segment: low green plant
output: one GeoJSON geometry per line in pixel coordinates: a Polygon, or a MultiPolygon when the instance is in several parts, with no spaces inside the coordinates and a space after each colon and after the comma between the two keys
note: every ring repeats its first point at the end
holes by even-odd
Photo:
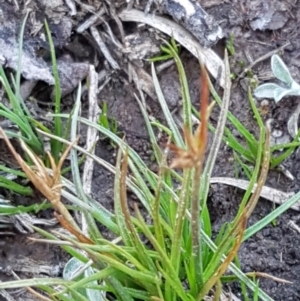
{"type": "Polygon", "coordinates": [[[234,56],[236,52],[235,53],[234,40],[234,34],[230,34],[229,38],[226,43],[226,47],[228,51],[231,56],[234,56]]]}
{"type": "MultiPolygon", "coordinates": [[[[160,47],[162,53],[161,54],[156,56],[149,59],[149,61],[154,63],[155,62],[166,61],[164,60],[173,59],[174,57],[174,55],[170,53],[167,47],[163,46],[160,47]]],[[[180,52],[180,46],[179,48],[174,38],[172,37],[170,40],[170,44],[171,46],[178,55],[180,52]]]]}
{"type": "MultiPolygon", "coordinates": [[[[88,227],[85,231],[81,230],[75,221],[63,215],[55,214],[61,225],[73,235],[68,235],[55,231],[48,232],[37,227],[33,228],[47,239],[30,239],[36,243],[48,243],[60,246],[73,257],[64,271],[76,277],[30,279],[7,282],[0,282],[0,289],[23,287],[34,287],[46,293],[53,300],[73,301],[82,300],[96,301],[109,298],[126,301],[139,300],[153,301],[194,300],[203,300],[210,295],[219,301],[222,290],[222,281],[226,282],[224,274],[227,269],[231,277],[242,284],[245,300],[247,300],[247,289],[253,290],[254,300],[272,301],[273,299],[260,289],[256,280],[241,271],[239,267],[233,262],[241,243],[266,226],[300,199],[299,193],[246,230],[246,223],[257,202],[268,171],[270,158],[269,145],[269,128],[264,126],[259,118],[260,132],[257,148],[255,164],[250,183],[234,220],[222,228],[213,242],[209,211],[207,205],[210,178],[223,134],[230,96],[230,74],[227,55],[225,55],[225,64],[226,80],[223,100],[220,104],[221,111],[212,146],[205,161],[204,153],[206,146],[209,110],[208,76],[202,67],[201,109],[199,114],[201,122],[196,131],[192,131],[192,110],[186,76],[180,59],[172,44],[164,47],[175,60],[179,73],[183,102],[184,138],[165,101],[153,64],[151,69],[155,88],[170,136],[169,147],[176,155],[169,167],[167,163],[168,150],[161,150],[154,133],[154,127],[141,101],[136,99],[145,120],[153,150],[159,169],[158,174],[154,173],[141,158],[126,142],[102,124],[92,122],[79,116],[80,98],[81,93],[79,89],[75,107],[72,114],[53,114],[54,117],[71,120],[71,137],[74,142],[77,135],[79,122],[96,129],[119,147],[117,158],[116,167],[76,145],[52,134],[38,130],[39,133],[72,146],[71,155],[72,182],[60,176],[61,161],[58,165],[51,163],[55,177],[51,177],[40,161],[36,160],[39,172],[38,176],[15,154],[27,175],[31,175],[34,184],[56,206],[61,202],[60,195],[68,200],[74,207],[65,209],[80,211],[86,218],[88,227]],[[84,193],[78,165],[78,151],[83,153],[114,174],[114,212],[110,212],[91,197],[84,193]],[[135,196],[143,210],[141,212],[136,202],[132,211],[128,204],[128,189],[135,196]],[[115,239],[109,240],[103,237],[96,224],[101,223],[102,228],[115,235],[115,239]],[[40,182],[41,174],[51,186],[44,187],[46,183],[40,182]],[[255,182],[257,187],[251,196],[255,182]]],[[[23,141],[23,146],[27,153],[36,158],[23,141]]],[[[54,207],[61,213],[60,207],[54,207]]]]}
{"type": "MultiPolygon", "coordinates": [[[[30,112],[21,96],[20,91],[21,76],[22,54],[23,40],[25,25],[28,17],[28,13],[25,17],[21,27],[19,42],[19,57],[18,68],[15,76],[11,73],[11,81],[7,76],[2,66],[0,66],[0,81],[9,101],[10,107],[6,106],[2,103],[0,103],[0,115],[11,122],[17,130],[5,129],[6,134],[10,137],[16,138],[20,138],[25,141],[30,148],[38,155],[42,157],[48,167],[49,163],[44,148],[44,143],[41,136],[35,129],[39,128],[50,133],[52,132],[57,136],[65,135],[68,133],[61,133],[63,128],[59,117],[54,117],[54,129],[47,129],[42,123],[36,120],[30,112]]],[[[55,93],[54,108],[54,112],[58,114],[60,111],[61,92],[54,47],[49,27],[45,20],[45,27],[47,36],[49,43],[52,61],[54,79],[55,83],[54,87],[55,93]]],[[[4,177],[0,177],[0,186],[5,188],[12,192],[24,195],[31,195],[33,190],[29,187],[23,187],[14,182],[9,180],[4,177]]],[[[59,159],[64,147],[62,143],[52,138],[50,141],[51,148],[51,152],[55,161],[57,163],[59,159]]],[[[1,212],[6,212],[6,208],[2,206],[0,209],[1,212]]],[[[1,164],[0,168],[5,168],[5,166],[1,164]]]]}
{"type": "MultiPolygon", "coordinates": [[[[217,147],[212,150],[208,161],[204,163],[204,153],[206,144],[208,113],[209,115],[207,77],[205,71],[202,78],[203,82],[201,113],[201,124],[192,135],[191,111],[189,95],[185,76],[181,80],[184,100],[185,126],[185,138],[181,136],[180,131],[172,117],[160,89],[153,65],[152,72],[158,98],[172,134],[170,147],[177,155],[171,166],[183,169],[183,174],[167,167],[166,154],[160,150],[151,124],[145,109],[137,98],[138,103],[145,118],[154,152],[160,168],[159,174],[152,173],[136,152],[121,139],[102,125],[92,123],[84,118],[79,119],[84,123],[97,129],[119,146],[116,168],[97,157],[92,157],[99,163],[115,173],[114,194],[115,213],[111,213],[83,193],[78,166],[78,162],[76,149],[83,150],[76,146],[71,152],[73,183],[63,178],[63,184],[68,190],[60,193],[78,207],[87,217],[90,222],[88,232],[90,238],[66,218],[58,217],[61,224],[74,235],[77,239],[56,232],[48,233],[42,229],[34,228],[48,239],[47,242],[60,245],[75,258],[83,263],[81,273],[90,272],[82,278],[71,279],[42,279],[0,283],[0,289],[19,286],[36,286],[58,300],[99,300],[99,294],[87,294],[86,290],[98,290],[112,294],[116,300],[201,300],[211,293],[217,301],[221,293],[221,275],[229,268],[247,286],[257,291],[262,300],[272,300],[259,289],[253,282],[231,263],[242,241],[247,219],[258,199],[258,191],[249,203],[245,204],[231,225],[219,235],[217,246],[211,240],[211,228],[209,214],[206,204],[210,176],[217,147]],[[144,215],[151,216],[152,224],[146,223],[138,207],[134,207],[135,217],[131,215],[127,200],[127,187],[133,192],[144,207],[144,215]],[[96,220],[118,236],[114,242],[103,238],[95,225],[96,220]],[[54,286],[59,283],[63,289],[54,291],[54,286]],[[148,244],[144,244],[142,236],[148,240],[148,244]],[[126,175],[129,167],[131,176],[126,175]],[[176,188],[179,181],[181,189],[176,188]],[[210,289],[215,288],[215,293],[210,289]]],[[[80,104],[80,97],[78,97],[72,117],[71,132],[75,136],[80,104]]],[[[222,128],[226,120],[226,111],[222,116],[220,125],[216,130],[222,134],[222,128]]],[[[56,171],[55,192],[59,191],[58,175],[56,171]]],[[[259,182],[260,189],[266,174],[262,173],[259,182]]],[[[180,61],[177,61],[180,72],[184,72],[180,61]]],[[[60,114],[55,117],[66,118],[71,116],[60,114]]],[[[49,199],[53,193],[50,189],[47,193],[49,199]]],[[[264,144],[264,134],[259,146],[264,144]]],[[[63,138],[57,138],[61,143],[63,138]]],[[[58,196],[54,194],[56,201],[58,196]]]]}
{"type": "MultiPolygon", "coordinates": [[[[108,130],[117,135],[119,134],[117,122],[115,118],[109,118],[108,115],[107,103],[105,102],[103,102],[100,116],[99,117],[99,125],[100,125],[104,127],[108,130]]],[[[112,146],[115,147],[116,145],[112,143],[112,146]]]]}
{"type": "MultiPolygon", "coordinates": [[[[237,129],[243,140],[236,138],[228,127],[225,127],[224,131],[223,140],[228,146],[232,148],[239,160],[238,161],[242,168],[252,169],[249,164],[255,164],[258,153],[257,153],[259,142],[256,136],[252,133],[229,111],[227,117],[229,122],[237,129]]],[[[280,164],[293,152],[296,147],[300,145],[299,141],[297,140],[300,136],[300,131],[292,143],[278,145],[271,147],[270,167],[275,168],[280,164]],[[285,150],[278,156],[278,150],[285,150]]],[[[159,56],[154,58],[153,61],[161,61],[172,58],[175,59],[176,64],[178,64],[179,54],[177,46],[174,48],[175,41],[167,45],[171,47],[161,47],[163,53],[159,56]]],[[[248,96],[252,110],[259,128],[263,124],[262,119],[257,109],[250,90],[249,89],[248,96]]],[[[209,80],[210,90],[212,95],[217,104],[221,107],[222,101],[211,82],[209,80]]],[[[157,121],[152,123],[167,132],[168,130],[157,121]]],[[[198,119],[200,117],[196,109],[192,106],[193,113],[198,119]]],[[[181,66],[179,70],[180,76],[180,81],[184,80],[182,76],[182,70],[183,66],[181,66]]],[[[210,131],[214,132],[215,128],[210,124],[209,125],[210,131]]],[[[186,90],[181,92],[186,94],[186,90]]]]}
{"type": "MultiPolygon", "coordinates": [[[[9,80],[2,66],[0,66],[0,81],[5,91],[10,104],[10,108],[1,103],[0,106],[0,115],[11,121],[13,125],[17,127],[17,131],[6,130],[7,135],[10,137],[20,138],[26,142],[34,151],[37,154],[42,156],[46,159],[44,148],[44,144],[41,137],[36,130],[36,128],[40,128],[49,132],[53,131],[44,127],[45,126],[36,120],[31,114],[23,100],[20,93],[21,72],[23,39],[25,26],[28,15],[27,13],[22,24],[19,41],[19,57],[18,68],[15,77],[11,74],[11,83],[9,80]]],[[[54,112],[58,114],[60,113],[60,106],[61,94],[60,83],[56,61],[54,46],[49,28],[47,23],[45,20],[45,27],[50,47],[55,85],[54,84],[55,91],[54,112]]],[[[59,141],[51,139],[51,152],[56,162],[58,162],[60,154],[64,146],[59,141]]],[[[57,136],[62,136],[62,130],[61,119],[58,117],[54,117],[54,126],[53,133],[57,136]]]]}
{"type": "Polygon", "coordinates": [[[300,96],[300,86],[292,77],[286,65],[277,54],[276,54],[271,57],[271,69],[274,76],[282,83],[280,85],[273,83],[269,83],[263,84],[257,87],[254,92],[255,97],[260,98],[274,98],[275,102],[279,102],[283,97],[288,96],[300,96]]]}

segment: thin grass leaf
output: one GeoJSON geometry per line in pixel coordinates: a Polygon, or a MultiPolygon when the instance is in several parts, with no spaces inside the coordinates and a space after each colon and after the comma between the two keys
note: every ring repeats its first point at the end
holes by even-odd
{"type": "MultiPolygon", "coordinates": [[[[257,142],[255,138],[244,126],[229,110],[227,114],[228,119],[240,133],[246,140],[251,146],[252,144],[254,149],[256,145],[257,147],[257,142]]],[[[221,100],[214,88],[211,82],[209,80],[210,90],[213,96],[217,103],[221,106],[221,100]]]]}
{"type": "Polygon", "coordinates": [[[32,212],[37,213],[40,211],[48,209],[54,207],[50,204],[36,204],[29,206],[14,206],[0,203],[0,215],[14,215],[23,213],[27,213],[32,212]]]}
{"type": "MultiPolygon", "coordinates": [[[[152,208],[152,215],[155,234],[155,236],[158,242],[165,251],[166,251],[165,237],[164,232],[161,220],[165,219],[164,218],[164,217],[161,213],[162,202],[164,202],[163,192],[160,190],[162,190],[163,182],[165,181],[169,181],[171,177],[165,176],[167,172],[167,171],[165,167],[167,163],[167,152],[166,150],[160,162],[159,172],[159,176],[157,186],[157,188],[155,192],[155,199],[152,208]]],[[[170,203],[170,202],[166,206],[168,210],[170,203]]],[[[167,202],[170,200],[168,198],[167,202]]]]}
{"type": "MultiPolygon", "coordinates": [[[[99,282],[106,279],[109,276],[111,276],[115,274],[115,269],[111,267],[108,267],[100,271],[98,271],[93,274],[78,281],[71,285],[69,285],[69,288],[73,288],[71,289],[77,290],[81,288],[85,288],[88,287],[87,285],[95,281],[99,281],[99,282]]],[[[59,293],[61,294],[65,293],[63,292],[59,293]]]]}
{"type": "Polygon", "coordinates": [[[240,157],[237,152],[234,151],[233,154],[236,161],[240,166],[249,180],[251,180],[252,176],[253,169],[252,171],[249,167],[249,166],[244,163],[240,157]]]}
{"type": "Polygon", "coordinates": [[[130,242],[131,243],[127,245],[133,245],[137,252],[137,256],[140,260],[147,268],[149,271],[154,272],[156,271],[154,263],[147,257],[146,253],[146,249],[139,236],[134,226],[129,210],[127,200],[126,180],[128,164],[128,152],[126,151],[124,155],[122,164],[121,168],[121,172],[119,185],[120,193],[120,207],[122,216],[124,219],[124,224],[123,226],[127,236],[129,236],[130,242]]]}
{"type": "MultiPolygon", "coordinates": [[[[137,101],[143,116],[145,123],[146,123],[147,131],[149,135],[151,143],[157,163],[159,164],[161,162],[162,154],[162,153],[157,143],[156,136],[153,130],[152,125],[149,119],[149,115],[146,111],[142,103],[135,93],[134,95],[136,100],[137,101]]],[[[171,132],[168,133],[170,133],[169,137],[171,134],[171,132]]]]}
{"type": "Polygon", "coordinates": [[[191,102],[189,90],[188,83],[185,71],[181,60],[178,54],[178,49],[174,40],[171,40],[171,44],[166,43],[170,52],[174,59],[177,66],[179,76],[183,106],[183,122],[186,127],[191,131],[192,129],[191,106],[191,102]],[[175,44],[175,49],[174,47],[175,44]]]}
{"type": "MultiPolygon", "coordinates": [[[[52,67],[55,83],[55,103],[54,110],[55,114],[59,114],[61,109],[61,93],[60,82],[57,64],[56,59],[55,50],[50,30],[47,22],[46,19],[44,24],[50,48],[51,57],[52,63],[52,67]]],[[[51,146],[52,154],[56,162],[60,161],[59,160],[59,156],[62,149],[62,146],[60,142],[56,140],[51,140],[51,146]]],[[[62,125],[60,117],[56,116],[55,118],[54,116],[54,134],[57,136],[62,137],[62,125]]]]}
{"type": "Polygon", "coordinates": [[[0,187],[5,188],[13,192],[26,196],[30,196],[33,194],[33,190],[29,187],[25,187],[22,185],[18,184],[15,182],[4,177],[0,176],[0,187]]]}
{"type": "Polygon", "coordinates": [[[27,12],[22,23],[22,24],[19,36],[19,53],[18,66],[16,76],[16,86],[15,84],[16,89],[15,92],[17,97],[20,98],[20,89],[21,79],[22,61],[23,44],[23,40],[25,28],[26,22],[28,18],[29,12],[27,12]]]}
{"type": "Polygon", "coordinates": [[[191,170],[184,170],[183,180],[182,187],[177,207],[177,211],[175,217],[174,233],[172,239],[171,255],[170,257],[172,265],[177,275],[179,273],[179,269],[181,261],[182,236],[185,219],[185,215],[187,208],[188,203],[189,205],[189,194],[188,192],[190,188],[191,174],[191,170]]]}
{"type": "MultiPolygon", "coordinates": [[[[242,293],[244,300],[245,301],[250,301],[250,298],[249,300],[247,289],[245,284],[241,281],[240,280],[240,284],[242,292],[242,293]]],[[[238,255],[236,256],[234,261],[237,267],[241,269],[240,261],[239,260],[238,255]]]]}
{"type": "Polygon", "coordinates": [[[220,277],[224,274],[227,269],[229,265],[233,260],[237,253],[242,242],[243,235],[246,225],[246,214],[242,214],[240,218],[240,222],[236,225],[237,229],[236,228],[237,233],[236,236],[237,234],[236,240],[230,252],[227,256],[226,260],[222,263],[218,269],[208,280],[204,285],[200,293],[197,298],[198,301],[201,301],[207,294],[214,285],[219,281],[220,277]]]}
{"type": "Polygon", "coordinates": [[[130,236],[128,227],[127,227],[124,214],[122,210],[122,204],[121,206],[122,198],[122,194],[127,193],[122,191],[121,184],[122,171],[121,168],[122,150],[123,149],[119,148],[117,156],[116,167],[116,171],[114,185],[114,210],[116,218],[116,221],[118,225],[120,232],[121,236],[125,246],[131,246],[134,244],[133,243],[130,236]]]}
{"type": "MultiPolygon", "coordinates": [[[[146,286],[160,284],[160,281],[156,275],[152,273],[147,270],[141,272],[131,268],[119,260],[111,256],[92,251],[87,247],[80,247],[89,254],[93,258],[97,259],[97,261],[108,264],[110,266],[126,274],[134,279],[135,281],[143,283],[146,286]]],[[[134,260],[134,258],[131,259],[134,260]]]]}
{"type": "Polygon", "coordinates": [[[165,61],[173,58],[172,55],[168,54],[164,55],[156,56],[147,60],[149,60],[149,62],[156,62],[165,61]]]}
{"type": "Polygon", "coordinates": [[[70,281],[64,281],[63,279],[59,278],[34,278],[30,279],[26,279],[3,282],[0,282],[0,289],[15,289],[23,287],[36,287],[42,285],[52,286],[55,285],[71,284],[74,282],[70,281]]]}
{"type": "MultiPolygon", "coordinates": [[[[177,273],[176,272],[169,258],[169,257],[161,247],[154,236],[149,229],[140,213],[137,206],[135,206],[135,212],[137,217],[140,222],[144,235],[148,238],[153,247],[158,253],[160,256],[166,267],[165,275],[168,275],[167,281],[165,285],[168,290],[168,291],[165,292],[166,296],[172,296],[172,293],[169,288],[172,287],[172,289],[176,291],[180,291],[179,295],[181,296],[184,295],[184,291],[177,273]],[[168,281],[168,279],[171,279],[172,281],[168,281]]],[[[159,272],[162,272],[161,268],[159,272]]]]}
{"type": "MultiPolygon", "coordinates": [[[[202,175],[201,174],[201,179],[199,191],[200,203],[202,208],[206,207],[206,205],[209,188],[210,179],[216,159],[221,143],[221,137],[223,136],[225,125],[227,118],[228,111],[230,100],[230,92],[231,86],[230,75],[230,71],[227,52],[225,50],[225,60],[224,58],[225,64],[225,87],[223,99],[221,106],[221,111],[212,146],[202,175]]],[[[207,77],[208,83],[210,83],[209,77],[207,77]]]]}
{"type": "Polygon", "coordinates": [[[296,194],[273,211],[258,222],[248,228],[245,232],[243,239],[243,241],[245,241],[251,237],[259,231],[264,228],[269,224],[276,219],[290,208],[300,200],[300,192],[296,194]]]}
{"type": "Polygon", "coordinates": [[[228,128],[225,128],[224,131],[224,138],[223,138],[226,144],[234,150],[242,155],[244,159],[245,159],[250,162],[253,162],[255,157],[251,151],[243,146],[241,143],[239,143],[237,139],[236,139],[228,128]]]}
{"type": "Polygon", "coordinates": [[[180,147],[184,147],[184,143],[177,126],[175,121],[174,120],[168,107],[164,97],[160,86],[158,80],[155,69],[153,64],[153,62],[151,66],[153,81],[154,85],[157,96],[162,109],[167,122],[171,130],[176,145],[180,147]]]}
{"type": "Polygon", "coordinates": [[[291,85],[294,80],[293,79],[287,67],[280,57],[276,54],[271,57],[271,68],[273,73],[277,78],[283,82],[288,85],[291,85]]]}
{"type": "MultiPolygon", "coordinates": [[[[296,144],[292,145],[283,153],[283,154],[279,156],[274,158],[273,156],[271,159],[271,168],[273,168],[279,165],[280,164],[287,158],[292,154],[297,146],[296,144]]],[[[297,143],[295,142],[298,141],[300,136],[300,130],[299,130],[293,141],[293,143],[297,143]]],[[[276,148],[271,148],[271,150],[275,150],[278,148],[274,147],[276,148]]]]}
{"type": "MultiPolygon", "coordinates": [[[[261,163],[262,157],[261,155],[263,151],[263,147],[265,140],[265,139],[269,139],[266,135],[266,131],[258,111],[256,107],[250,91],[250,88],[248,92],[248,97],[253,111],[256,117],[258,124],[260,128],[260,137],[257,151],[257,155],[256,162],[248,188],[245,193],[240,205],[239,208],[238,212],[236,216],[236,220],[237,220],[239,215],[241,214],[244,209],[249,198],[252,193],[253,188],[258,178],[259,171],[261,167],[261,163]]],[[[269,152],[269,150],[266,151],[269,152]]]]}
{"type": "MultiPolygon", "coordinates": [[[[173,293],[176,292],[179,297],[184,301],[190,301],[190,299],[186,293],[181,289],[182,287],[180,284],[179,286],[176,280],[175,282],[175,279],[171,277],[170,276],[167,272],[158,265],[158,269],[163,276],[170,285],[174,291],[173,293]]],[[[175,296],[175,294],[172,295],[175,296]]],[[[170,296],[171,298],[173,297],[171,296],[170,296]]],[[[171,300],[173,299],[168,299],[171,300]]]]}
{"type": "MultiPolygon", "coordinates": [[[[79,167],[80,166],[76,149],[72,148],[70,152],[71,160],[71,167],[74,186],[76,189],[76,195],[83,201],[88,204],[89,200],[84,191],[82,183],[80,174],[79,167]]],[[[78,87],[76,100],[75,105],[73,109],[72,116],[70,122],[70,137],[74,142],[77,138],[77,132],[78,118],[81,106],[81,83],[79,83],[78,87]]],[[[93,241],[101,238],[102,236],[94,219],[90,212],[82,212],[87,225],[88,225],[88,232],[93,241]]]]}

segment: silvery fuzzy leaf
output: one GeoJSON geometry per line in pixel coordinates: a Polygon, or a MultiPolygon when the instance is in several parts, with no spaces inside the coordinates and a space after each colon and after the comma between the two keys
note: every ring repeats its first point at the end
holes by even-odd
{"type": "MultiPolygon", "coordinates": [[[[300,92],[300,85],[298,84],[294,81],[293,81],[290,88],[294,90],[299,90],[300,92]]],[[[298,93],[297,95],[299,95],[298,93]]]]}
{"type": "Polygon", "coordinates": [[[283,82],[289,85],[290,87],[293,82],[294,81],[286,65],[285,64],[278,55],[273,55],[271,59],[271,65],[272,71],[275,77],[276,77],[283,82]]]}
{"type": "MultiPolygon", "coordinates": [[[[72,257],[66,264],[63,271],[63,278],[66,280],[74,280],[74,278],[82,280],[83,278],[87,278],[93,275],[94,271],[92,267],[85,267],[85,265],[75,257],[72,257]]],[[[79,288],[77,292],[84,296],[88,298],[88,300],[93,301],[102,301],[106,300],[105,296],[105,292],[104,292],[97,290],[85,288],[79,288]]],[[[90,282],[90,284],[95,285],[99,283],[95,280],[90,282]]]]}
{"type": "Polygon", "coordinates": [[[258,98],[274,98],[274,93],[275,89],[280,88],[282,88],[278,85],[273,83],[269,83],[261,85],[260,86],[256,88],[254,92],[254,96],[258,98]]]}
{"type": "Polygon", "coordinates": [[[296,110],[295,109],[293,113],[290,117],[287,124],[288,131],[291,137],[294,138],[295,138],[299,130],[298,125],[299,116],[300,112],[300,103],[298,103],[296,110]]]}
{"type": "Polygon", "coordinates": [[[290,95],[299,95],[299,91],[291,89],[287,89],[280,87],[279,87],[275,89],[274,94],[274,98],[275,102],[279,102],[283,97],[290,95]]]}

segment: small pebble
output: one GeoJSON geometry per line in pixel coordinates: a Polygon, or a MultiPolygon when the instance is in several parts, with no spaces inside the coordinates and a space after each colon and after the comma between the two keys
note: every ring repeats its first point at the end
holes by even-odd
{"type": "Polygon", "coordinates": [[[269,101],[267,99],[263,99],[260,104],[262,106],[268,106],[269,105],[269,101]]]}
{"type": "Polygon", "coordinates": [[[277,138],[281,137],[283,135],[283,131],[279,130],[274,129],[276,130],[272,131],[272,135],[271,133],[272,137],[277,138]]]}

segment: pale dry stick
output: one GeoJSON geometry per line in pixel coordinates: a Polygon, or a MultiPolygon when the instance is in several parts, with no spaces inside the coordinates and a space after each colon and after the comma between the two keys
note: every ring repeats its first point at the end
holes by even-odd
{"type": "Polygon", "coordinates": [[[175,63],[175,60],[173,59],[171,59],[166,61],[162,63],[161,63],[156,66],[157,74],[161,73],[163,71],[167,68],[171,66],[175,63]]]}
{"type": "Polygon", "coordinates": [[[113,69],[121,70],[119,65],[112,56],[110,52],[106,46],[100,34],[96,28],[97,27],[91,26],[90,29],[90,31],[100,50],[113,69]]]}
{"type": "Polygon", "coordinates": [[[106,78],[102,85],[98,87],[97,94],[99,94],[105,87],[109,82],[110,82],[111,78],[110,76],[106,78]]]}
{"type": "MultiPolygon", "coordinates": [[[[279,205],[283,204],[284,202],[290,198],[295,194],[294,192],[288,193],[283,192],[279,190],[267,186],[263,186],[261,191],[260,196],[279,205]]],[[[228,185],[239,188],[245,190],[247,190],[249,186],[250,182],[246,180],[232,178],[222,177],[215,177],[210,179],[210,184],[223,184],[228,185]]],[[[297,204],[290,207],[296,211],[300,211],[300,205],[297,204]]],[[[254,184],[254,186],[252,190],[252,192],[254,192],[258,184],[254,184]]]]}
{"type": "Polygon", "coordinates": [[[230,70],[227,51],[225,51],[225,57],[224,61],[225,71],[225,75],[224,92],[220,114],[213,142],[207,159],[205,168],[201,176],[200,191],[202,191],[201,198],[201,205],[206,204],[207,197],[209,189],[209,183],[210,179],[215,163],[217,156],[222,140],[224,130],[227,119],[227,115],[230,102],[231,85],[230,74],[230,70]]]}
{"type": "Polygon", "coordinates": [[[36,218],[27,213],[19,213],[19,214],[7,217],[8,219],[20,233],[26,234],[30,233],[34,233],[32,226],[36,224],[37,225],[53,226],[57,224],[57,220],[55,218],[49,219],[36,218]]]}
{"type": "Polygon", "coordinates": [[[220,301],[241,301],[241,299],[240,299],[231,292],[230,287],[228,287],[229,291],[229,292],[222,291],[222,292],[221,296],[220,301]]]}
{"type": "Polygon", "coordinates": [[[288,224],[289,227],[295,230],[300,234],[300,227],[297,225],[296,225],[294,221],[289,221],[288,224]]]}
{"type": "MultiPolygon", "coordinates": [[[[144,10],[145,15],[147,15],[149,13],[154,0],[148,0],[144,10]]],[[[128,8],[129,10],[129,7],[128,8]]]]}
{"type": "MultiPolygon", "coordinates": [[[[50,299],[39,293],[30,287],[26,287],[27,291],[31,293],[34,296],[44,301],[52,301],[52,299],[50,299]]],[[[10,271],[14,277],[18,280],[22,280],[21,279],[13,270],[10,271]]]]}
{"type": "Polygon", "coordinates": [[[97,12],[93,12],[93,13],[87,20],[77,27],[76,32],[78,33],[82,33],[96,23],[101,17],[105,13],[105,9],[103,7],[97,12]]]}
{"type": "Polygon", "coordinates": [[[144,12],[134,9],[130,10],[123,10],[119,15],[120,19],[124,21],[137,22],[144,23],[159,30],[172,37],[195,56],[197,58],[201,60],[215,79],[218,77],[218,71],[221,67],[221,73],[220,84],[223,88],[225,81],[224,64],[218,55],[211,49],[202,47],[196,39],[186,30],[181,26],[176,23],[165,18],[153,15],[145,15],[144,12]]]}
{"type": "MultiPolygon", "coordinates": [[[[98,75],[93,65],[90,65],[89,72],[89,92],[88,96],[89,102],[89,108],[88,119],[92,122],[96,124],[99,118],[101,111],[98,105],[97,98],[98,79],[98,75]]],[[[94,165],[94,161],[91,157],[87,157],[85,161],[82,179],[84,192],[87,196],[91,194],[92,186],[92,181],[94,165]]],[[[94,147],[95,143],[98,139],[98,130],[92,127],[88,127],[87,131],[86,146],[87,149],[92,149],[92,154],[94,154],[94,147]]],[[[82,230],[87,237],[88,233],[88,226],[87,222],[83,213],[82,214],[82,230]]]]}
{"type": "Polygon", "coordinates": [[[19,11],[20,8],[17,0],[14,0],[15,6],[16,6],[16,10],[19,11]]]}
{"type": "Polygon", "coordinates": [[[250,272],[245,274],[249,276],[249,277],[253,276],[265,278],[270,279],[277,282],[289,284],[292,284],[293,282],[277,277],[271,275],[266,273],[260,272],[250,272]]]}
{"type": "MultiPolygon", "coordinates": [[[[6,301],[16,301],[6,290],[2,289],[0,291],[0,297],[1,295],[4,299],[5,298],[6,301]]],[[[1,283],[1,279],[0,281],[1,283]]]]}
{"type": "Polygon", "coordinates": [[[300,104],[299,102],[296,108],[290,117],[289,117],[287,125],[288,131],[288,132],[292,138],[295,138],[298,133],[299,129],[298,127],[298,123],[300,112],[300,104]]]}
{"type": "MultiPolygon", "coordinates": [[[[92,154],[87,150],[75,144],[73,147],[80,152],[86,155],[86,156],[90,156],[95,161],[102,166],[103,166],[113,174],[115,174],[115,167],[99,157],[92,154]]],[[[73,143],[65,139],[54,135],[43,131],[39,129],[36,131],[45,136],[56,140],[66,144],[66,145],[71,146],[72,144],[73,143]]],[[[81,118],[78,118],[79,121],[81,121],[81,118]]]]}
{"type": "Polygon", "coordinates": [[[84,9],[89,12],[93,14],[95,14],[95,10],[94,6],[83,3],[79,0],[73,0],[84,9]]]}
{"type": "Polygon", "coordinates": [[[249,71],[251,69],[257,64],[267,59],[273,55],[276,54],[281,51],[292,43],[288,42],[287,43],[276,49],[271,51],[264,55],[254,61],[247,67],[241,72],[237,79],[237,80],[243,77],[245,73],[249,71]]]}
{"type": "Polygon", "coordinates": [[[65,0],[66,4],[70,10],[70,14],[71,16],[75,16],[77,13],[76,5],[75,4],[73,0],[65,0]]]}
{"type": "Polygon", "coordinates": [[[124,52],[126,51],[122,44],[121,43],[116,37],[111,29],[110,25],[103,19],[103,23],[106,27],[108,36],[109,36],[111,40],[114,44],[114,45],[120,49],[124,52]]]}
{"type": "Polygon", "coordinates": [[[128,63],[128,68],[129,82],[134,81],[136,87],[140,94],[142,102],[144,108],[147,108],[146,102],[141,89],[141,84],[140,79],[134,67],[134,65],[129,62],[128,63]]]}
{"type": "Polygon", "coordinates": [[[129,78],[132,78],[137,88],[139,89],[139,87],[149,96],[154,100],[158,100],[156,95],[152,77],[147,73],[144,68],[139,67],[135,66],[129,62],[128,65],[128,74],[129,78]]]}
{"type": "Polygon", "coordinates": [[[110,9],[109,10],[111,16],[114,20],[116,23],[120,33],[122,42],[123,44],[125,40],[125,35],[123,25],[119,18],[119,17],[116,12],[115,1],[110,0],[106,0],[106,1],[108,4],[110,9]]]}

